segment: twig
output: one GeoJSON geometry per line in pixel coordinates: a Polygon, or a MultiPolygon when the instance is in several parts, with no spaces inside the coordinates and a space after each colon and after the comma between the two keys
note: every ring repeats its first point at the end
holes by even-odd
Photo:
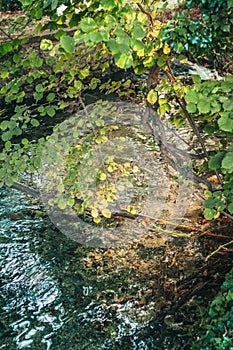
{"type": "Polygon", "coordinates": [[[13,39],[11,36],[11,35],[6,32],[5,33],[5,29],[4,31],[1,27],[0,30],[0,31],[12,41],[13,39]]]}
{"type": "Polygon", "coordinates": [[[152,26],[153,26],[154,22],[154,21],[150,13],[144,9],[140,3],[136,3],[139,8],[143,13],[147,15],[149,19],[152,26]]]}
{"type": "Polygon", "coordinates": [[[233,220],[233,216],[229,214],[224,211],[220,211],[220,213],[229,218],[232,220],[233,220]]]}
{"type": "Polygon", "coordinates": [[[149,231],[153,231],[152,232],[157,230],[165,234],[170,235],[176,236],[179,237],[190,237],[194,234],[192,233],[179,233],[175,231],[170,231],[163,229],[157,225],[155,224],[153,224],[153,228],[150,228],[149,231]]]}
{"type": "Polygon", "coordinates": [[[219,246],[219,247],[205,258],[205,261],[208,261],[210,257],[211,257],[217,253],[222,249],[229,245],[233,244],[233,240],[231,241],[219,246]]]}

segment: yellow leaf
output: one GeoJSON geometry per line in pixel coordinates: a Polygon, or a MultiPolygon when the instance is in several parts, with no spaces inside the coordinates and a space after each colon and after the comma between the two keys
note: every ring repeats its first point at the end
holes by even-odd
{"type": "Polygon", "coordinates": [[[106,180],[107,177],[105,173],[103,172],[102,171],[99,175],[99,179],[102,181],[106,180]]]}
{"type": "Polygon", "coordinates": [[[111,173],[115,170],[112,165],[109,165],[107,169],[109,173],[111,173]]]}
{"type": "Polygon", "coordinates": [[[159,98],[159,102],[158,100],[160,106],[163,105],[167,104],[167,102],[168,102],[166,98],[159,98]]]}
{"type": "Polygon", "coordinates": [[[102,211],[102,215],[106,218],[111,218],[111,214],[110,210],[106,209],[103,209],[102,211]]]}
{"type": "Polygon", "coordinates": [[[100,255],[95,255],[94,258],[95,260],[99,260],[103,257],[100,255]]]}
{"type": "Polygon", "coordinates": [[[160,32],[160,30],[154,30],[150,32],[150,35],[155,38],[157,38],[160,32]]]}
{"type": "Polygon", "coordinates": [[[95,218],[93,220],[97,225],[101,220],[101,218],[99,217],[95,218]]]}
{"type": "Polygon", "coordinates": [[[125,168],[131,168],[130,163],[129,162],[125,162],[124,165],[125,168]]]}
{"type": "Polygon", "coordinates": [[[113,254],[111,252],[107,252],[105,255],[105,256],[111,258],[109,257],[113,257],[113,254]]]}
{"type": "Polygon", "coordinates": [[[132,214],[134,214],[132,215],[136,214],[136,210],[134,206],[129,206],[131,205],[127,206],[127,211],[132,214]]]}
{"type": "Polygon", "coordinates": [[[132,169],[133,172],[137,172],[139,170],[138,166],[134,165],[132,169]]]}
{"type": "Polygon", "coordinates": [[[138,57],[143,57],[145,55],[145,51],[144,48],[136,51],[138,52],[137,53],[138,57]]]}
{"type": "Polygon", "coordinates": [[[99,215],[99,213],[97,209],[95,208],[94,207],[91,211],[91,214],[93,218],[97,218],[99,215]]]}
{"type": "Polygon", "coordinates": [[[147,100],[150,104],[154,105],[158,98],[157,93],[157,92],[153,90],[150,90],[147,96],[147,100]]]}
{"type": "Polygon", "coordinates": [[[163,52],[165,55],[170,53],[171,49],[170,51],[170,48],[167,43],[166,43],[163,48],[163,52]]]}

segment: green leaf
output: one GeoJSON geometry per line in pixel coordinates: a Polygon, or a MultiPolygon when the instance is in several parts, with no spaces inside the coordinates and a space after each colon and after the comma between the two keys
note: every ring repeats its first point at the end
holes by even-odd
{"type": "Polygon", "coordinates": [[[208,101],[204,100],[200,100],[197,105],[197,107],[199,111],[201,114],[205,114],[209,113],[211,109],[210,104],[208,101]]]}
{"type": "Polygon", "coordinates": [[[199,98],[197,92],[193,90],[190,89],[190,91],[189,89],[185,96],[186,101],[189,102],[194,103],[194,104],[198,103],[199,98]]]}
{"type": "Polygon", "coordinates": [[[60,44],[63,49],[68,53],[72,53],[74,52],[75,46],[74,38],[71,37],[66,35],[63,35],[60,39],[60,44]]]}
{"type": "Polygon", "coordinates": [[[231,202],[228,206],[228,211],[231,213],[229,214],[233,214],[233,202],[231,202]]]}
{"type": "Polygon", "coordinates": [[[64,210],[66,208],[67,204],[65,199],[61,198],[60,198],[58,202],[58,207],[62,210],[64,210]]]}
{"type": "Polygon", "coordinates": [[[133,58],[131,54],[128,55],[124,53],[123,54],[115,56],[115,63],[119,68],[126,69],[131,67],[133,63],[133,58]]]}
{"type": "Polygon", "coordinates": [[[54,35],[54,37],[58,40],[60,40],[61,37],[67,33],[63,30],[61,29],[57,31],[54,35]]]}
{"type": "Polygon", "coordinates": [[[90,75],[90,71],[89,68],[85,68],[83,69],[78,72],[78,76],[80,79],[84,79],[90,75]]]}
{"type": "Polygon", "coordinates": [[[157,61],[157,63],[159,67],[163,67],[166,62],[168,58],[166,55],[163,55],[159,56],[159,57],[157,61]]]}
{"type": "Polygon", "coordinates": [[[42,84],[38,84],[38,86],[37,84],[35,88],[36,92],[40,93],[43,92],[44,89],[42,84]]]}
{"type": "Polygon", "coordinates": [[[5,144],[5,149],[8,151],[11,149],[12,143],[9,141],[8,140],[5,144]]]}
{"type": "Polygon", "coordinates": [[[43,93],[34,92],[33,96],[34,98],[37,102],[43,98],[43,93]]]}
{"type": "Polygon", "coordinates": [[[110,9],[114,8],[115,4],[114,0],[102,0],[100,3],[100,4],[103,8],[105,10],[112,10],[110,9]]]}
{"type": "Polygon", "coordinates": [[[82,87],[82,82],[78,80],[75,80],[74,82],[74,86],[77,91],[80,91],[82,87]]]}
{"type": "Polygon", "coordinates": [[[219,152],[211,158],[208,163],[208,166],[210,170],[216,170],[221,168],[222,160],[225,154],[225,152],[219,152]]]}
{"type": "Polygon", "coordinates": [[[13,57],[13,61],[16,63],[18,63],[20,61],[21,57],[20,53],[15,53],[13,57]]]}
{"type": "Polygon", "coordinates": [[[121,52],[121,48],[119,44],[115,41],[117,40],[111,39],[107,41],[106,44],[109,50],[113,55],[118,53],[121,52]]]}
{"type": "Polygon", "coordinates": [[[197,107],[196,104],[195,104],[191,102],[187,104],[187,108],[186,106],[188,112],[191,113],[195,113],[197,111],[197,107]]]}
{"type": "Polygon", "coordinates": [[[34,118],[33,117],[30,121],[31,125],[35,127],[39,126],[40,124],[38,120],[34,118]]]}
{"type": "Polygon", "coordinates": [[[229,132],[233,132],[233,118],[232,120],[230,112],[225,112],[221,113],[221,115],[220,119],[218,119],[218,122],[217,120],[219,126],[221,130],[229,132]]]}
{"type": "Polygon", "coordinates": [[[225,156],[222,161],[222,168],[225,174],[226,173],[232,173],[233,171],[233,152],[227,152],[225,156]]]}
{"type": "Polygon", "coordinates": [[[214,209],[206,208],[204,211],[204,215],[207,220],[211,220],[214,219],[216,213],[214,209]]]}
{"type": "Polygon", "coordinates": [[[51,106],[47,106],[46,109],[47,114],[51,117],[53,117],[56,113],[56,112],[55,108],[51,106]]]}
{"type": "Polygon", "coordinates": [[[29,142],[27,138],[23,138],[21,141],[23,145],[27,145],[29,142]]]}
{"type": "Polygon", "coordinates": [[[198,75],[192,75],[192,79],[194,84],[199,84],[201,81],[201,77],[198,75]]]}
{"type": "Polygon", "coordinates": [[[52,2],[51,9],[54,10],[58,7],[58,0],[52,0],[52,2]]]}
{"type": "Polygon", "coordinates": [[[97,32],[91,32],[89,35],[90,40],[94,43],[98,43],[102,41],[103,39],[102,35],[99,31],[97,32]]]}
{"type": "Polygon", "coordinates": [[[233,111],[233,98],[228,97],[230,98],[226,101],[224,101],[223,106],[224,110],[227,111],[233,111]]]}
{"type": "Polygon", "coordinates": [[[83,18],[80,23],[80,27],[81,29],[84,33],[88,33],[94,31],[96,29],[98,29],[98,27],[96,23],[93,18],[88,17],[87,18],[83,18]]]}
{"type": "Polygon", "coordinates": [[[119,53],[120,54],[124,54],[128,55],[130,51],[130,47],[129,43],[119,43],[115,40],[113,39],[110,40],[106,42],[108,48],[110,52],[114,55],[119,53]]]}
{"type": "Polygon", "coordinates": [[[142,27],[138,24],[133,28],[131,35],[132,35],[132,38],[136,39],[140,39],[144,38],[146,34],[145,33],[145,32],[142,27]]]}
{"type": "Polygon", "coordinates": [[[7,121],[2,121],[0,125],[1,130],[4,131],[9,127],[9,122],[7,121]]]}
{"type": "Polygon", "coordinates": [[[135,51],[139,51],[145,49],[145,46],[143,42],[137,39],[133,38],[131,40],[131,48],[135,51]]]}
{"type": "Polygon", "coordinates": [[[7,71],[2,71],[0,76],[1,76],[2,79],[8,78],[9,74],[9,72],[7,71]]]}
{"type": "Polygon", "coordinates": [[[10,131],[6,131],[8,132],[3,133],[1,137],[4,142],[8,141],[12,139],[12,132],[10,131]]]}
{"type": "Polygon", "coordinates": [[[52,102],[55,98],[56,94],[55,96],[55,93],[49,93],[46,98],[46,99],[48,102],[52,102]]]}

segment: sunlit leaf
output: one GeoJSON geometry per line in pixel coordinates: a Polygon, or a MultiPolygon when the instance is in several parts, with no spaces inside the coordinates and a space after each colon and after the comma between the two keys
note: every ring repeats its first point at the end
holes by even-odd
{"type": "Polygon", "coordinates": [[[208,208],[207,207],[204,211],[204,215],[207,220],[211,220],[214,219],[216,213],[214,209],[208,208]]]}
{"type": "Polygon", "coordinates": [[[96,217],[92,219],[94,220],[93,221],[97,224],[101,222],[101,218],[100,217],[96,217]]]}
{"type": "Polygon", "coordinates": [[[131,54],[128,55],[124,53],[123,54],[115,56],[115,62],[118,67],[124,69],[130,68],[131,67],[133,63],[133,59],[131,54]]]}
{"type": "Polygon", "coordinates": [[[192,103],[196,104],[199,100],[199,97],[197,93],[195,93],[197,92],[191,89],[189,89],[185,96],[186,101],[192,103]]]}
{"type": "Polygon", "coordinates": [[[107,209],[103,209],[105,210],[102,210],[102,215],[106,218],[111,218],[111,211],[107,209]]]}
{"type": "Polygon", "coordinates": [[[105,181],[107,177],[105,173],[103,172],[102,171],[99,175],[99,179],[102,181],[105,181]]]}
{"type": "Polygon", "coordinates": [[[152,104],[155,104],[158,98],[158,95],[156,91],[154,90],[150,90],[147,96],[147,100],[150,104],[154,105],[152,104]]]}
{"type": "Polygon", "coordinates": [[[219,120],[218,118],[218,122],[217,120],[219,126],[221,130],[231,132],[233,132],[233,120],[231,115],[230,112],[224,112],[220,114],[222,115],[221,116],[219,120]]]}
{"type": "Polygon", "coordinates": [[[91,213],[92,217],[94,218],[98,218],[99,214],[99,213],[98,209],[94,208],[92,208],[91,213]]]}
{"type": "Polygon", "coordinates": [[[65,199],[61,198],[62,199],[59,199],[58,203],[58,207],[62,210],[64,210],[66,208],[67,204],[65,199]]]}
{"type": "Polygon", "coordinates": [[[85,17],[87,18],[83,18],[80,23],[80,27],[83,32],[88,33],[98,28],[98,27],[95,21],[93,21],[95,20],[89,17],[85,17]]]}
{"type": "Polygon", "coordinates": [[[53,46],[53,44],[51,40],[47,39],[42,39],[40,43],[40,49],[43,50],[52,50],[53,46]]]}
{"type": "Polygon", "coordinates": [[[197,107],[199,111],[201,114],[205,114],[209,113],[211,109],[210,102],[205,100],[200,100],[197,105],[197,107]]]}
{"type": "Polygon", "coordinates": [[[101,0],[100,4],[101,4],[102,7],[106,10],[111,10],[115,5],[114,0],[101,0]]]}
{"type": "Polygon", "coordinates": [[[130,213],[134,215],[136,214],[136,210],[134,206],[129,206],[131,205],[127,206],[126,210],[130,213]]]}

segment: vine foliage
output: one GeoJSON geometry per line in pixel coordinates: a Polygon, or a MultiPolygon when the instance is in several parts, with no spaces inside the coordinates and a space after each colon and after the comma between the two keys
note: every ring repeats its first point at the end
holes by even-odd
{"type": "MultiPolygon", "coordinates": [[[[203,13],[203,21],[197,24],[206,30],[202,31],[208,40],[203,47],[204,40],[194,42],[191,34],[187,36],[186,21],[176,17],[164,24],[160,18],[160,10],[153,4],[146,2],[142,5],[134,1],[128,2],[108,0],[84,2],[80,1],[58,0],[39,1],[21,0],[25,14],[12,20],[8,28],[3,30],[0,46],[0,85],[1,119],[0,123],[2,146],[0,157],[0,185],[13,186],[25,173],[32,174],[43,171],[41,162],[44,146],[55,125],[63,118],[83,107],[79,97],[89,93],[117,94],[122,98],[133,99],[140,103],[148,104],[162,115],[169,115],[172,122],[179,126],[188,120],[201,143],[205,158],[204,169],[216,172],[219,183],[216,192],[207,191],[208,199],[204,202],[206,219],[211,219],[219,215],[224,209],[233,214],[233,194],[232,190],[233,174],[233,151],[231,143],[233,133],[232,104],[232,76],[228,76],[220,81],[203,81],[195,75],[190,85],[174,76],[170,65],[176,59],[183,63],[187,60],[187,56],[179,54],[189,52],[189,56],[206,55],[207,46],[212,53],[220,52],[217,43],[217,32],[223,38],[225,47],[230,49],[230,42],[229,38],[232,33],[232,1],[222,2],[212,2],[210,16],[206,15],[207,2],[202,1],[200,9],[203,13]],[[205,137],[214,136],[218,142],[214,149],[207,151],[197,124],[204,125],[205,137]],[[220,21],[213,15],[216,11],[221,14],[220,21]],[[186,36],[190,39],[187,48],[184,43],[186,36]],[[135,81],[132,76],[142,77],[135,81]],[[63,3],[63,13],[59,10],[63,3]],[[209,35],[212,43],[209,48],[209,35]],[[227,23],[222,25],[223,17],[227,23]],[[227,18],[221,15],[227,13],[227,18]],[[208,21],[212,23],[209,28],[208,21]]],[[[197,27],[194,22],[192,32],[196,32],[197,27]]]]}

